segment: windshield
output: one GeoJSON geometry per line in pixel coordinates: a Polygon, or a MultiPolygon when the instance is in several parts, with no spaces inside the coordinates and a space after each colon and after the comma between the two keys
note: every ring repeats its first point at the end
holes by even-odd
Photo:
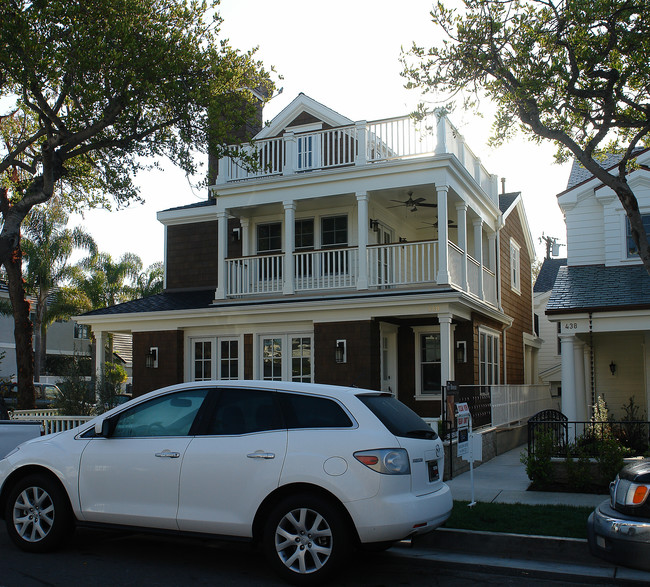
{"type": "Polygon", "coordinates": [[[356,396],[374,413],[390,432],[399,437],[431,439],[437,438],[436,432],[419,416],[413,411],[390,394],[361,394],[356,396]]]}

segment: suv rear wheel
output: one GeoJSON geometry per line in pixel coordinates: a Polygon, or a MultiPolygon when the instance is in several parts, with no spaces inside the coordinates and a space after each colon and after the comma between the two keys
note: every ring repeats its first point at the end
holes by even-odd
{"type": "Polygon", "coordinates": [[[263,548],[270,563],[279,574],[296,585],[308,585],[318,583],[330,576],[341,564],[349,553],[351,545],[346,521],[337,507],[327,500],[315,495],[305,494],[299,494],[282,499],[271,512],[264,529],[263,538],[263,548]]]}

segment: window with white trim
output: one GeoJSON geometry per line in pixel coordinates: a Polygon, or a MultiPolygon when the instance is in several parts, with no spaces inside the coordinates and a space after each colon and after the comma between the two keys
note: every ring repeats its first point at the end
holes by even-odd
{"type": "MultiPolygon", "coordinates": [[[[626,227],[626,252],[627,258],[633,258],[638,256],[638,250],[636,244],[635,244],[631,234],[631,228],[629,220],[626,215],[625,219],[626,227]]],[[[646,233],[650,238],[650,214],[641,214],[643,225],[646,233]]]]}
{"type": "Polygon", "coordinates": [[[239,379],[242,372],[240,345],[240,339],[236,337],[209,337],[207,338],[193,338],[190,345],[191,357],[191,370],[190,378],[194,381],[203,381],[215,379],[232,380],[239,379]]]}
{"type": "Polygon", "coordinates": [[[479,329],[479,384],[482,385],[499,384],[499,335],[497,332],[484,329],[479,329]]]}
{"type": "Polygon", "coordinates": [[[309,383],[313,381],[313,336],[309,334],[286,334],[282,335],[265,335],[260,337],[260,378],[269,381],[292,381],[309,383]]]}
{"type": "Polygon", "coordinates": [[[515,241],[511,240],[510,243],[510,267],[511,289],[517,293],[520,293],[521,289],[521,279],[520,256],[520,246],[515,241]]]}
{"type": "Polygon", "coordinates": [[[441,395],[441,355],[440,332],[431,332],[419,334],[419,349],[420,359],[419,363],[420,371],[420,386],[419,390],[422,395],[441,395]]]}

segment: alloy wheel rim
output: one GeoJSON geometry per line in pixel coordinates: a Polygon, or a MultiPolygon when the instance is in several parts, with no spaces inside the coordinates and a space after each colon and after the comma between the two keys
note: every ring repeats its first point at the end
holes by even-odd
{"type": "Polygon", "coordinates": [[[22,540],[31,543],[41,542],[50,532],[53,526],[55,513],[53,500],[47,491],[39,487],[28,487],[21,492],[16,499],[13,510],[13,523],[16,531],[22,540]]]}
{"type": "Polygon", "coordinates": [[[318,571],[327,563],[332,553],[333,538],[331,529],[325,518],[316,511],[306,508],[300,508],[288,512],[280,521],[275,532],[275,546],[277,554],[284,565],[291,570],[300,574],[308,574],[318,571]]]}

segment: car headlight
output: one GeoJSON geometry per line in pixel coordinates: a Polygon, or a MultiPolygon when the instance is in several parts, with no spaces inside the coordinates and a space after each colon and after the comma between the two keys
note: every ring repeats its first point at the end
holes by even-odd
{"type": "Polygon", "coordinates": [[[354,452],[354,457],[360,462],[369,468],[383,474],[404,475],[410,473],[409,457],[407,451],[401,448],[393,449],[380,449],[354,452]]]}
{"type": "Polygon", "coordinates": [[[617,478],[612,491],[612,499],[613,503],[625,506],[640,506],[645,502],[650,492],[650,485],[634,483],[626,479],[617,478]]]}

